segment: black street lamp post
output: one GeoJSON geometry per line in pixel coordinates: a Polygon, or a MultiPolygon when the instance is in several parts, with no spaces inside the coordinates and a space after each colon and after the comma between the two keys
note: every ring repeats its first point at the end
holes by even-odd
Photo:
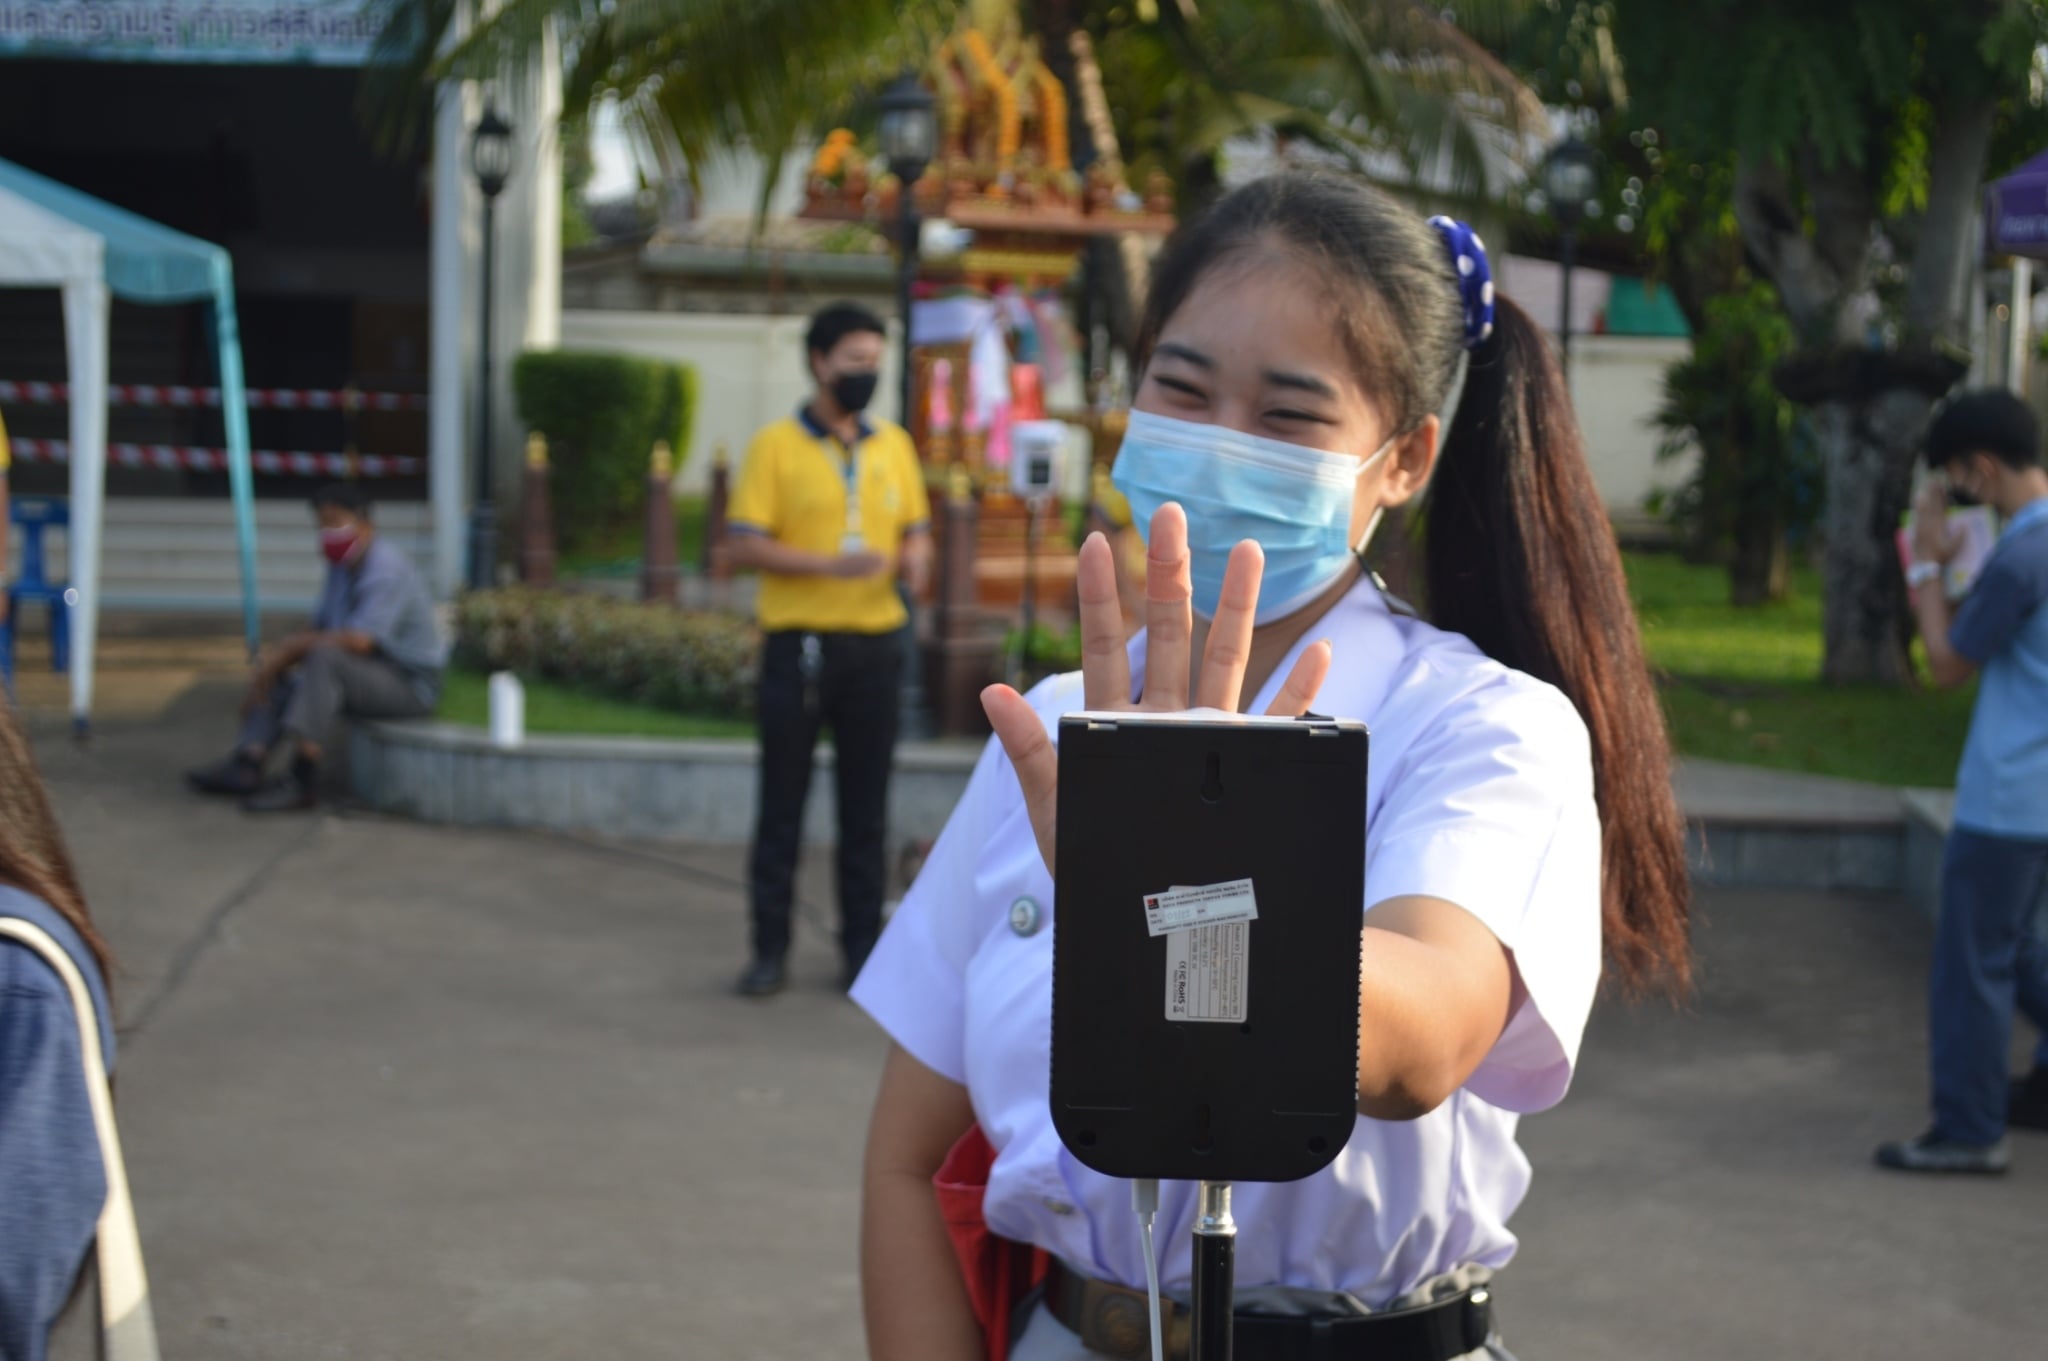
{"type": "MultiPolygon", "coordinates": [[[[912,295],[917,266],[920,227],[914,192],[935,154],[937,131],[934,99],[915,75],[907,71],[897,77],[879,96],[881,150],[898,182],[898,210],[899,420],[906,430],[912,428],[913,375],[912,368],[912,295]]],[[[916,603],[907,589],[902,592],[908,619],[904,628],[905,677],[900,704],[900,727],[907,736],[920,737],[926,733],[920,651],[917,643],[916,603]]]]}
{"type": "Polygon", "coordinates": [[[920,225],[915,202],[915,188],[935,155],[937,131],[933,97],[915,76],[907,72],[896,78],[879,96],[881,150],[899,184],[898,205],[899,259],[898,281],[899,343],[899,419],[907,429],[910,425],[913,387],[911,367],[911,329],[912,289],[917,267],[920,225]]]}
{"type": "Polygon", "coordinates": [[[1542,187],[1551,213],[1561,228],[1560,259],[1562,270],[1562,292],[1559,331],[1561,355],[1565,375],[1569,379],[1572,329],[1572,278],[1576,262],[1577,232],[1598,187],[1596,152],[1574,135],[1552,148],[1541,169],[1542,187]]]}
{"type": "Polygon", "coordinates": [[[476,591],[490,588],[496,579],[497,520],[493,497],[492,438],[492,346],[494,275],[494,201],[504,188],[511,169],[513,127],[498,114],[494,104],[487,101],[481,118],[472,133],[470,152],[471,167],[483,197],[481,267],[479,420],[476,450],[476,491],[471,520],[469,586],[476,591]]]}

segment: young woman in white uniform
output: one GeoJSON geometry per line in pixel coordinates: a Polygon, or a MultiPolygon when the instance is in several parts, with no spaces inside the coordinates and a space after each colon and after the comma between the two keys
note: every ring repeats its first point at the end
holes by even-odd
{"type": "MultiPolygon", "coordinates": [[[[1507,1221],[1530,1183],[1515,1120],[1563,1098],[1603,966],[1626,989],[1687,982],[1687,878],[1667,747],[1612,534],[1590,477],[1560,373],[1538,328],[1491,287],[1479,239],[1447,218],[1426,222],[1375,190],[1342,178],[1285,174],[1237,189],[1169,243],[1157,265],[1139,346],[1144,375],[1114,474],[1148,532],[1147,632],[1124,646],[1109,546],[1093,537],[1080,553],[1084,672],[983,698],[998,735],[853,993],[894,1039],[869,1132],[861,1257],[870,1352],[879,1361],[971,1361],[985,1350],[931,1185],[940,1162],[977,1120],[996,1152],[983,1210],[994,1233],[1052,1253],[1058,1281],[1016,1321],[1013,1361],[1091,1357],[1068,1301],[1143,1288],[1146,1267],[1128,1185],[1086,1171],[1060,1145],[1048,1110],[1055,758],[1048,735],[1064,711],[1206,707],[1361,718],[1372,729],[1357,1127],[1334,1166],[1300,1183],[1235,1188],[1239,1307],[1334,1318],[1453,1301],[1469,1325],[1475,1288],[1515,1252],[1507,1221]],[[1383,594],[1353,556],[1382,515],[1428,489],[1425,624],[1383,594]],[[1438,417],[1463,369],[1462,399],[1446,433],[1438,417]]],[[[1450,1344],[1345,1327],[1318,1353],[1290,1336],[1274,1354],[1409,1361],[1507,1355],[1496,1338],[1450,1344]]],[[[1186,1292],[1194,1187],[1166,1184],[1157,1223],[1166,1293],[1186,1292]]]]}

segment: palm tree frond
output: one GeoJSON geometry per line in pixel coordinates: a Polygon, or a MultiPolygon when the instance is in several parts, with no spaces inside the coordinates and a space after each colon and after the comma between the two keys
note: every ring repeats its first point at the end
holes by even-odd
{"type": "Polygon", "coordinates": [[[374,148],[381,154],[397,156],[418,150],[432,121],[435,98],[429,75],[444,38],[455,20],[457,0],[401,0],[390,9],[367,58],[356,100],[357,115],[369,134],[374,148]]]}

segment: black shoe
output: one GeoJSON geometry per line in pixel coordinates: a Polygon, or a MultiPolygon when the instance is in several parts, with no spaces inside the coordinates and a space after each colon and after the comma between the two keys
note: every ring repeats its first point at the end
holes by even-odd
{"type": "Polygon", "coordinates": [[[256,793],[262,785],[259,764],[239,751],[221,760],[186,772],[185,779],[190,788],[204,794],[247,797],[256,793]]]}
{"type": "Polygon", "coordinates": [[[1918,1172],[2001,1175],[2008,1171],[2008,1148],[2003,1138],[1991,1145],[1972,1145],[1952,1142],[1931,1130],[1912,1140],[1888,1142],[1876,1150],[1875,1158],[1878,1165],[1887,1169],[1918,1172]]]}
{"type": "Polygon", "coordinates": [[[840,989],[844,992],[850,992],[860,975],[872,950],[872,945],[848,953],[845,958],[840,977],[840,989]]]}
{"type": "Polygon", "coordinates": [[[2037,1064],[2026,1076],[2013,1079],[2010,1088],[2007,1122],[2010,1127],[2048,1132],[2048,1065],[2037,1064]]]}
{"type": "Polygon", "coordinates": [[[272,813],[310,810],[317,805],[314,782],[295,774],[287,774],[266,782],[255,792],[243,800],[244,811],[251,813],[272,813]]]}
{"type": "Polygon", "coordinates": [[[742,996],[752,998],[766,998],[785,990],[788,981],[786,963],[781,959],[757,958],[740,977],[735,990],[742,996]]]}

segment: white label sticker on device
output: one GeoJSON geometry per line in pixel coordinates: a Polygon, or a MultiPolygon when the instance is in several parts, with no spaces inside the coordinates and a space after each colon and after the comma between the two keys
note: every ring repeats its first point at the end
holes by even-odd
{"type": "Polygon", "coordinates": [[[1245,920],[1193,927],[1167,935],[1166,1018],[1171,1021],[1241,1023],[1246,1019],[1249,925],[1245,920]]]}
{"type": "Polygon", "coordinates": [[[1253,881],[1249,878],[1198,887],[1177,886],[1144,898],[1149,934],[1155,937],[1183,930],[1191,926],[1250,921],[1257,918],[1253,881]]]}

